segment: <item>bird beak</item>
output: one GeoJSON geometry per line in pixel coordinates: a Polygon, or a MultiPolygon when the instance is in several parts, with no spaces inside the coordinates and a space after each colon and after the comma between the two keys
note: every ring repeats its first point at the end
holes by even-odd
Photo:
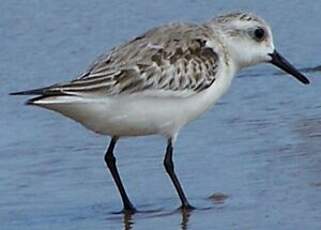
{"type": "Polygon", "coordinates": [[[304,84],[309,84],[310,82],[307,77],[306,77],[302,74],[291,64],[275,50],[274,51],[274,52],[268,55],[272,58],[270,62],[270,63],[278,67],[294,77],[304,84]]]}

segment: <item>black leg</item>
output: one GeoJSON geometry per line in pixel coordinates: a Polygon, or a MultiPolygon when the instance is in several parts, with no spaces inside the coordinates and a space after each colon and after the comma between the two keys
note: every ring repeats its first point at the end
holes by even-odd
{"type": "Polygon", "coordinates": [[[172,158],[173,152],[173,148],[171,139],[169,139],[168,142],[166,150],[166,152],[164,160],[164,164],[166,171],[169,175],[175,187],[180,199],[182,204],[181,208],[184,209],[193,209],[193,206],[190,205],[186,197],[178,179],[176,175],[174,170],[174,166],[172,158]]]}
{"type": "Polygon", "coordinates": [[[117,137],[112,137],[112,138],[106,153],[105,156],[105,161],[109,169],[116,184],[121,196],[123,202],[123,206],[124,212],[129,212],[134,213],[136,210],[130,201],[127,195],[116,166],[116,159],[114,156],[113,151],[117,141],[117,137]]]}

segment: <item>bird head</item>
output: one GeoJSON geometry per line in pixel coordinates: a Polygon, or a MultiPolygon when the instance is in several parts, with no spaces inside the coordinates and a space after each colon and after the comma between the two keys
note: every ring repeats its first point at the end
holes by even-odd
{"type": "Polygon", "coordinates": [[[280,54],[277,51],[274,46],[272,32],[270,27],[262,18],[250,13],[237,12],[224,15],[215,18],[211,21],[210,25],[214,26],[216,30],[220,31],[222,34],[226,48],[230,54],[231,58],[238,69],[241,69],[250,66],[262,63],[271,63],[294,77],[304,84],[308,84],[309,80],[301,73],[280,54]]]}

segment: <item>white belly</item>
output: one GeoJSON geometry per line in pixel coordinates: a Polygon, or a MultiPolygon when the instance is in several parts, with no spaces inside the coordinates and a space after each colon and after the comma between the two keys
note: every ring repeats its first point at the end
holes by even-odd
{"type": "Polygon", "coordinates": [[[58,103],[42,105],[44,107],[58,112],[80,123],[89,129],[101,134],[113,136],[139,136],[156,134],[160,134],[170,136],[174,134],[185,124],[199,114],[200,109],[200,104],[192,103],[193,99],[175,99],[153,98],[137,98],[133,99],[127,98],[91,98],[59,97],[64,103],[58,103]],[[73,100],[69,103],[66,103],[67,100],[73,100]]]}

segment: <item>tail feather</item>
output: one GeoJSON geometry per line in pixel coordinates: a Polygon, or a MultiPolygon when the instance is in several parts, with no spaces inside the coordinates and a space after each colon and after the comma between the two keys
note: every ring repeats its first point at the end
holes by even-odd
{"type": "Polygon", "coordinates": [[[21,91],[9,93],[9,95],[37,95],[37,96],[30,99],[25,102],[26,105],[34,105],[38,102],[44,99],[53,97],[62,96],[66,96],[66,95],[70,96],[74,96],[75,95],[59,90],[52,90],[52,87],[43,87],[45,88],[40,88],[31,90],[21,91]]]}
{"type": "Polygon", "coordinates": [[[23,91],[13,92],[8,95],[42,95],[46,93],[46,91],[51,87],[43,87],[45,88],[40,88],[36,89],[23,91]]]}

